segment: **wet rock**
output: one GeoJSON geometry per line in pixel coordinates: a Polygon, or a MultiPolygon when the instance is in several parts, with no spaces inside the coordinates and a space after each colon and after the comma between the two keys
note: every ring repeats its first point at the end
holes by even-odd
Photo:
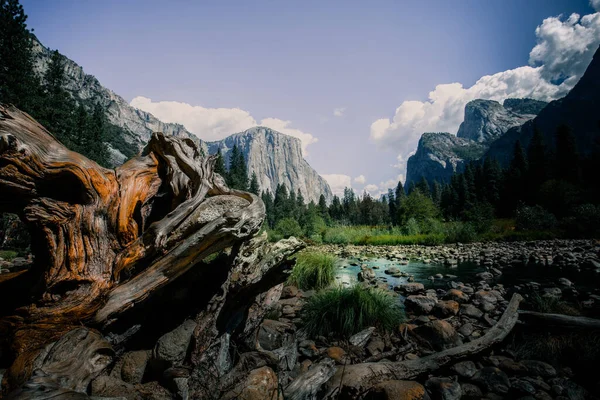
{"type": "Polygon", "coordinates": [[[521,363],[528,371],[532,375],[536,376],[540,376],[543,378],[548,378],[553,377],[557,375],[556,369],[549,364],[544,362],[535,360],[522,360],[521,363]]]}
{"type": "Polygon", "coordinates": [[[560,299],[562,296],[562,291],[561,289],[556,287],[551,287],[553,288],[544,288],[543,291],[542,297],[556,298],[560,299]]]}
{"type": "Polygon", "coordinates": [[[483,280],[493,280],[494,277],[492,273],[488,272],[483,272],[476,274],[477,277],[483,280]]]}
{"type": "Polygon", "coordinates": [[[282,395],[279,393],[277,377],[274,371],[270,368],[265,366],[251,371],[245,379],[237,384],[235,388],[225,393],[221,398],[221,400],[231,400],[235,399],[254,400],[276,400],[283,399],[282,395]]]}
{"type": "Polygon", "coordinates": [[[470,361],[463,361],[453,365],[451,368],[452,371],[465,378],[470,378],[474,376],[478,369],[474,362],[470,361]]]}
{"type": "Polygon", "coordinates": [[[192,320],[187,320],[174,330],[162,336],[157,342],[153,351],[153,358],[164,361],[171,365],[180,365],[184,360],[190,343],[191,337],[196,326],[196,322],[192,320]]]}
{"type": "Polygon", "coordinates": [[[452,326],[448,322],[441,320],[434,320],[427,324],[418,327],[413,330],[413,332],[431,344],[431,345],[435,350],[439,351],[462,344],[462,341],[452,326]]]}
{"type": "Polygon", "coordinates": [[[458,314],[459,308],[459,303],[453,300],[444,300],[442,301],[438,301],[435,305],[432,311],[434,315],[440,318],[446,318],[458,314]]]}
{"type": "Polygon", "coordinates": [[[369,268],[365,268],[358,273],[357,278],[359,282],[370,282],[376,280],[376,276],[375,271],[369,268]]]}
{"type": "Polygon", "coordinates": [[[430,398],[425,389],[420,383],[413,381],[407,381],[393,380],[379,383],[369,390],[364,400],[429,400],[430,398]]]}
{"type": "Polygon", "coordinates": [[[477,372],[473,377],[473,381],[481,386],[487,390],[499,394],[505,394],[509,391],[510,387],[510,382],[508,377],[506,373],[495,367],[484,367],[477,372]]]}
{"type": "Polygon", "coordinates": [[[422,295],[410,295],[405,300],[405,305],[406,309],[413,312],[417,314],[427,314],[431,312],[437,301],[430,297],[422,295]]]}
{"type": "Polygon", "coordinates": [[[399,268],[395,267],[390,267],[384,271],[385,274],[390,275],[397,275],[401,272],[399,268]]]}
{"type": "Polygon", "coordinates": [[[410,295],[423,292],[425,289],[423,284],[422,283],[412,282],[413,283],[408,282],[410,283],[405,283],[397,286],[393,289],[407,295],[410,295]]]}
{"type": "Polygon", "coordinates": [[[459,400],[462,395],[462,391],[461,386],[458,382],[453,380],[449,378],[438,378],[434,377],[429,379],[425,382],[425,386],[428,392],[430,393],[433,400],[459,400]]]}
{"type": "Polygon", "coordinates": [[[445,300],[452,300],[457,302],[461,304],[466,303],[469,301],[469,296],[462,291],[457,289],[451,289],[446,292],[446,293],[443,298],[445,300]]]}

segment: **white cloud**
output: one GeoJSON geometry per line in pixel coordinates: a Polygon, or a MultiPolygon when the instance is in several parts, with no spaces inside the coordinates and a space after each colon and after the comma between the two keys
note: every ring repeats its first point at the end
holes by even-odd
{"type": "Polygon", "coordinates": [[[322,174],[321,176],[328,182],[332,191],[334,195],[343,196],[344,188],[351,188],[351,177],[347,175],[341,174],[322,174]]]}
{"type": "Polygon", "coordinates": [[[600,0],[590,0],[590,4],[596,11],[600,11],[600,0]]]}
{"type": "Polygon", "coordinates": [[[319,141],[313,135],[291,127],[291,121],[283,120],[276,118],[263,118],[259,124],[249,112],[238,108],[207,108],[174,101],[153,101],[149,98],[138,96],[131,101],[130,105],[134,107],[150,113],[163,122],[183,124],[191,132],[203,140],[208,141],[220,140],[234,133],[240,132],[258,125],[264,126],[297,138],[301,140],[303,153],[307,154],[306,150],[309,145],[319,141]]]}
{"type": "MultiPolygon", "coordinates": [[[[536,30],[537,44],[530,53],[530,66],[525,66],[482,77],[473,86],[465,88],[461,83],[439,84],[429,93],[427,101],[405,101],[396,109],[392,118],[382,118],[372,123],[370,130],[370,139],[382,147],[393,149],[399,152],[397,167],[404,173],[407,159],[416,147],[422,132],[449,132],[455,134],[464,116],[464,106],[470,101],[478,98],[495,100],[501,102],[506,98],[517,97],[526,97],[548,101],[564,96],[580,78],[600,43],[600,12],[580,18],[576,13],[565,19],[554,17],[545,19],[536,30]]],[[[598,4],[600,0],[594,0],[593,5],[598,4]]]]}
{"type": "Polygon", "coordinates": [[[365,176],[364,175],[360,175],[354,178],[354,182],[360,184],[365,184],[366,180],[365,176]]]}
{"type": "Polygon", "coordinates": [[[344,107],[334,108],[333,115],[336,117],[342,117],[344,115],[346,108],[344,107]]]}
{"type": "Polygon", "coordinates": [[[379,192],[380,192],[379,187],[378,185],[373,184],[369,184],[364,187],[365,192],[366,191],[373,196],[378,196],[379,192]]]}

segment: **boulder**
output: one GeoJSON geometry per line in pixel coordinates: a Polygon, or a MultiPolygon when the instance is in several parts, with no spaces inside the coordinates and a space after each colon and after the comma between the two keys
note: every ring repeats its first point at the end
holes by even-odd
{"type": "Polygon", "coordinates": [[[134,384],[141,383],[144,375],[147,363],[151,356],[152,351],[140,350],[126,353],[123,358],[121,366],[121,378],[124,382],[134,384]]]}
{"type": "Polygon", "coordinates": [[[463,361],[455,364],[451,367],[451,370],[456,373],[460,376],[464,378],[470,378],[474,376],[478,369],[474,362],[470,361],[463,361]]]}
{"type": "Polygon", "coordinates": [[[414,282],[407,282],[409,283],[404,283],[397,286],[393,289],[407,295],[410,295],[423,292],[425,289],[423,284],[422,283],[414,282]]]}
{"type": "Polygon", "coordinates": [[[437,301],[430,297],[422,295],[409,295],[405,300],[405,305],[406,309],[413,312],[417,314],[427,314],[431,312],[437,301]]]}
{"type": "Polygon", "coordinates": [[[452,326],[448,322],[441,320],[435,320],[418,327],[413,330],[413,332],[431,344],[431,345],[435,350],[439,351],[462,344],[462,341],[452,326]]]}
{"type": "Polygon", "coordinates": [[[450,378],[444,377],[434,377],[429,379],[425,382],[425,386],[428,392],[430,393],[433,400],[458,400],[462,397],[462,392],[461,385],[456,381],[450,378]]]}
{"type": "Polygon", "coordinates": [[[279,392],[277,376],[271,368],[265,366],[251,371],[246,378],[238,383],[235,388],[225,393],[221,398],[221,400],[231,400],[235,399],[254,400],[276,400],[283,399],[283,397],[279,392]]]}
{"type": "Polygon", "coordinates": [[[484,367],[478,371],[473,377],[473,381],[483,387],[488,391],[495,393],[504,395],[508,392],[511,386],[509,379],[506,373],[495,367],[484,367]]]}
{"type": "Polygon", "coordinates": [[[462,304],[460,308],[460,314],[466,316],[473,318],[479,319],[483,316],[483,312],[476,307],[472,304],[462,304]]]}
{"type": "Polygon", "coordinates": [[[155,346],[153,352],[153,356],[155,359],[167,362],[171,366],[176,365],[180,365],[185,359],[192,335],[196,326],[196,322],[192,320],[187,320],[174,330],[160,337],[155,346]]]}
{"type": "Polygon", "coordinates": [[[265,319],[261,324],[258,331],[258,342],[263,350],[274,350],[283,346],[284,336],[285,332],[291,328],[290,324],[278,321],[267,319],[265,319]]]}
{"type": "Polygon", "coordinates": [[[452,300],[457,302],[461,304],[468,302],[469,298],[469,296],[462,291],[457,289],[451,289],[446,292],[446,293],[443,298],[445,300],[452,300]]]}
{"type": "Polygon", "coordinates": [[[530,374],[535,376],[539,376],[543,378],[549,378],[557,376],[557,372],[553,366],[544,362],[535,360],[523,360],[519,363],[525,367],[530,374]]]}
{"type": "Polygon", "coordinates": [[[429,400],[430,398],[425,389],[420,383],[413,381],[390,380],[392,381],[385,381],[378,384],[371,388],[365,397],[366,400],[429,400]]]}
{"type": "Polygon", "coordinates": [[[441,300],[443,301],[438,301],[435,305],[433,309],[433,314],[440,318],[446,318],[458,314],[459,308],[459,303],[453,300],[441,300]]]}
{"type": "Polygon", "coordinates": [[[347,359],[346,352],[341,347],[333,346],[334,347],[329,347],[327,350],[327,356],[332,359],[338,364],[341,365],[345,364],[345,363],[347,359]]]}

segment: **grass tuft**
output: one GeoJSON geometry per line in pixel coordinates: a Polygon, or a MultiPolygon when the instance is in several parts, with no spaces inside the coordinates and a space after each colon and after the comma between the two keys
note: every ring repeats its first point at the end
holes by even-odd
{"type": "Polygon", "coordinates": [[[545,313],[563,314],[566,315],[576,316],[580,315],[580,311],[566,302],[554,297],[548,297],[542,296],[537,293],[533,293],[527,300],[527,305],[534,311],[545,313]]]}
{"type": "Polygon", "coordinates": [[[0,258],[1,258],[7,261],[11,261],[18,256],[18,252],[17,251],[7,250],[0,250],[0,258]]]}
{"type": "Polygon", "coordinates": [[[374,326],[386,330],[392,330],[400,324],[404,317],[395,297],[383,290],[365,287],[361,285],[357,285],[350,287],[335,287],[318,293],[309,299],[303,309],[303,328],[312,338],[321,335],[326,336],[330,334],[335,336],[348,337],[370,326],[374,326]]]}
{"type": "Polygon", "coordinates": [[[317,252],[303,251],[296,256],[296,263],[288,280],[289,284],[294,285],[303,290],[319,290],[328,287],[334,281],[335,275],[335,266],[336,258],[332,255],[321,252],[317,252]]]}

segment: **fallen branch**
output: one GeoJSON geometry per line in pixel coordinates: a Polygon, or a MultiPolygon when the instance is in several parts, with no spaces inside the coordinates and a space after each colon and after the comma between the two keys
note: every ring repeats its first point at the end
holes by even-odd
{"type": "Polygon", "coordinates": [[[543,313],[530,311],[519,311],[519,315],[527,325],[553,326],[565,328],[592,329],[600,329],[600,320],[586,317],[576,316],[571,316],[560,314],[543,313]]]}
{"type": "Polygon", "coordinates": [[[514,294],[500,320],[482,337],[466,344],[445,350],[420,359],[389,363],[365,363],[353,365],[347,367],[342,381],[341,371],[337,371],[333,378],[327,382],[327,390],[325,398],[330,399],[350,399],[359,398],[376,384],[388,380],[394,380],[413,379],[418,376],[435,370],[452,361],[476,354],[489,347],[502,341],[514,327],[519,317],[518,307],[523,298],[518,294],[514,294]]]}

